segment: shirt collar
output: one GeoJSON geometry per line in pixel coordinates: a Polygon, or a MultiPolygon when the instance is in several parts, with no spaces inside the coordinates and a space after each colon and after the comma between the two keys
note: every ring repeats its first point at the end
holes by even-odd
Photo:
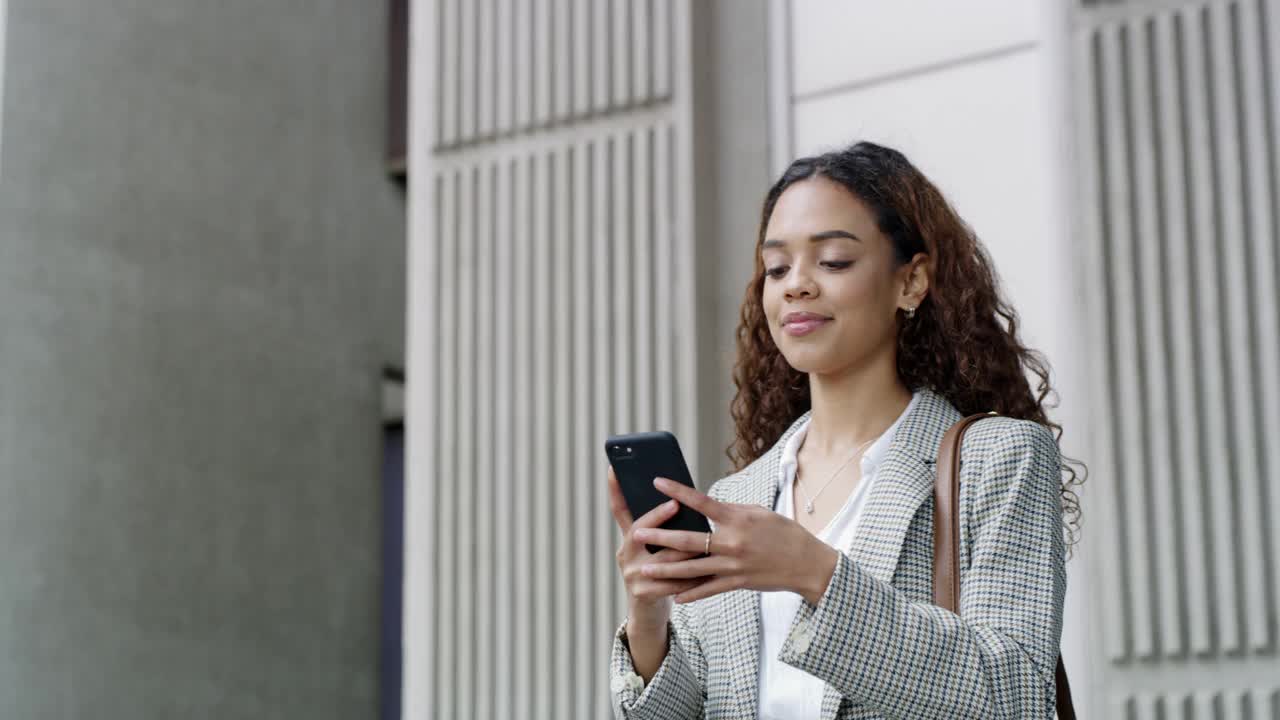
{"type": "MultiPolygon", "coordinates": [[[[892,444],[894,437],[898,428],[917,403],[921,393],[916,391],[905,409],[884,433],[864,452],[860,462],[863,476],[868,476],[874,472],[892,444]]],[[[780,473],[777,482],[781,483],[783,479],[789,476],[798,463],[798,452],[802,445],[811,421],[811,416],[791,435],[783,449],[780,461],[780,473]]]]}

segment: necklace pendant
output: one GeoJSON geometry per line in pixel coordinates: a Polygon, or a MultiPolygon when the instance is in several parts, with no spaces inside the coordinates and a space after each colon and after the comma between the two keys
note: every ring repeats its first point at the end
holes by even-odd
{"type": "Polygon", "coordinates": [[[807,513],[812,514],[814,513],[814,507],[811,501],[806,501],[805,505],[805,509],[807,513]]]}

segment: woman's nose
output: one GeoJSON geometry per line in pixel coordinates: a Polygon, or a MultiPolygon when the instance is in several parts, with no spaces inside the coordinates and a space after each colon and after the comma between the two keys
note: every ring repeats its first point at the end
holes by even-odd
{"type": "Polygon", "coordinates": [[[798,268],[794,268],[792,272],[788,273],[787,284],[785,288],[785,296],[789,299],[808,296],[809,297],[816,295],[817,289],[808,272],[798,268]]]}

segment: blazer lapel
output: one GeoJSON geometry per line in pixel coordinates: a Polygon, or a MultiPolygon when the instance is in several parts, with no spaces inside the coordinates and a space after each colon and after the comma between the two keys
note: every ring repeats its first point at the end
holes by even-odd
{"type": "MultiPolygon", "coordinates": [[[[740,715],[744,720],[757,719],[759,658],[762,629],[761,625],[760,592],[753,590],[738,590],[723,594],[725,616],[733,626],[739,624],[733,620],[740,618],[742,631],[730,636],[728,657],[730,661],[731,684],[738,703],[740,715]]],[[[734,503],[759,505],[773,511],[779,490],[777,482],[782,451],[788,439],[810,415],[812,411],[806,411],[791,424],[772,448],[745,469],[737,482],[725,491],[722,501],[734,503]]]]}
{"type": "Polygon", "coordinates": [[[877,472],[878,476],[869,493],[849,555],[865,570],[884,583],[891,583],[910,522],[924,501],[931,496],[934,488],[936,456],[942,437],[950,426],[962,416],[947,400],[924,388],[915,408],[903,420],[877,472]]]}
{"type": "MultiPolygon", "coordinates": [[[[857,565],[880,581],[891,585],[910,523],[923,502],[933,494],[937,451],[945,431],[962,416],[947,400],[928,389],[922,389],[920,398],[912,412],[904,418],[882,462],[862,512],[849,554],[857,565]]],[[[825,684],[820,720],[835,720],[844,697],[831,684],[825,684]]],[[[850,720],[874,717],[877,713],[869,707],[850,716],[850,720]]]]}

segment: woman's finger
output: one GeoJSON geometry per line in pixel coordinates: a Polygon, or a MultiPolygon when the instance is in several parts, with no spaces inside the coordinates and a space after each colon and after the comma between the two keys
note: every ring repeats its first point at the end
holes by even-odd
{"type": "Polygon", "coordinates": [[[695,580],[663,581],[648,581],[636,591],[636,597],[652,600],[660,598],[673,596],[693,590],[707,579],[703,578],[695,580]]]}
{"type": "Polygon", "coordinates": [[[646,561],[653,563],[667,563],[680,562],[697,557],[700,554],[680,551],[668,548],[664,548],[654,555],[646,561]]]}
{"type": "Polygon", "coordinates": [[[709,519],[719,523],[723,522],[727,513],[728,506],[693,488],[667,478],[659,477],[654,480],[655,487],[664,494],[697,511],[709,519]]]}
{"type": "Polygon", "coordinates": [[[663,563],[648,563],[642,567],[642,571],[647,577],[664,580],[672,580],[689,579],[712,575],[729,574],[730,570],[727,561],[723,558],[714,555],[706,558],[691,559],[686,561],[663,563]]]}
{"type": "Polygon", "coordinates": [[[610,509],[615,521],[625,536],[629,532],[633,523],[633,519],[611,465],[609,465],[607,473],[607,479],[609,490],[609,499],[610,509]]]}
{"type": "Polygon", "coordinates": [[[660,525],[677,512],[679,505],[676,501],[672,500],[662,503],[640,517],[633,525],[637,530],[645,528],[654,528],[660,525]]]}
{"type": "MultiPolygon", "coordinates": [[[[698,555],[702,555],[707,545],[707,533],[637,526],[633,533],[637,541],[649,544],[656,545],[698,555]]],[[[713,553],[716,553],[714,534],[711,544],[713,553]]]]}
{"type": "Polygon", "coordinates": [[[676,603],[686,603],[704,599],[721,593],[738,589],[735,577],[714,576],[693,588],[679,593],[673,598],[676,603]]]}

